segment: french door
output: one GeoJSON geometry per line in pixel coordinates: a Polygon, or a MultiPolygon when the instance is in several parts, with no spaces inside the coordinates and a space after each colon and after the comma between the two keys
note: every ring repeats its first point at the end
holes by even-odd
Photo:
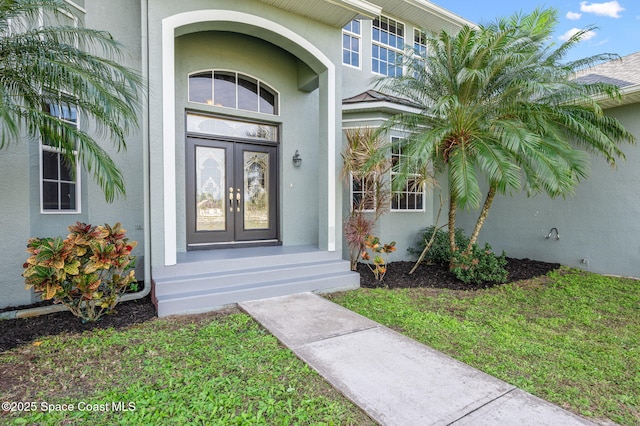
{"type": "Polygon", "coordinates": [[[209,248],[222,245],[245,244],[249,242],[276,242],[278,238],[277,215],[277,175],[277,146],[192,137],[187,137],[187,192],[186,196],[187,208],[187,249],[209,248]]]}

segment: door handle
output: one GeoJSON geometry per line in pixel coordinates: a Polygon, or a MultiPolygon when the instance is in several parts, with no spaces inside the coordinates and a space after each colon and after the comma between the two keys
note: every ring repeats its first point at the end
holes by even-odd
{"type": "Polygon", "coordinates": [[[239,212],[241,211],[240,207],[240,203],[241,197],[240,189],[238,187],[236,195],[236,206],[237,212],[239,212]]]}
{"type": "Polygon", "coordinates": [[[233,193],[233,189],[231,186],[229,189],[229,211],[232,212],[233,212],[233,202],[234,198],[233,193]]]}

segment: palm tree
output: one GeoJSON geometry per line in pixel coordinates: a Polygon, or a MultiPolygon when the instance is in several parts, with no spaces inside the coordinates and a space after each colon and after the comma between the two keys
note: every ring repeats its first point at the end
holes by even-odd
{"type": "Polygon", "coordinates": [[[602,154],[613,166],[617,158],[625,158],[617,144],[624,141],[634,142],[634,138],[618,121],[605,115],[594,99],[595,95],[617,96],[618,92],[615,86],[600,83],[586,84],[571,79],[577,70],[618,56],[603,54],[565,63],[561,62],[567,53],[591,28],[586,28],[558,46],[548,43],[558,18],[555,9],[536,10],[528,15],[518,15],[484,26],[475,27],[465,26],[455,35],[444,32],[426,37],[427,53],[409,52],[403,59],[407,70],[404,76],[382,79],[379,84],[383,91],[410,99],[419,107],[420,112],[395,115],[384,128],[402,127],[410,134],[404,149],[410,156],[429,160],[437,171],[448,179],[448,227],[451,252],[457,251],[454,235],[457,209],[479,208],[482,198],[480,182],[483,178],[488,189],[466,252],[470,251],[477,239],[496,194],[508,195],[524,189],[530,194],[545,192],[552,197],[569,195],[578,181],[587,176],[589,167],[588,152],[602,154]]]}
{"type": "Polygon", "coordinates": [[[75,170],[75,150],[82,165],[92,174],[104,193],[107,201],[113,201],[114,197],[126,193],[122,173],[96,139],[110,138],[118,151],[126,149],[125,137],[132,126],[136,126],[141,93],[142,79],[137,73],[122,65],[123,47],[106,32],[69,25],[61,25],[61,21],[73,15],[64,0],[0,0],[0,150],[26,136],[43,141],[61,151],[70,170],[75,170]],[[48,110],[44,105],[58,105],[63,109],[73,108],[94,127],[92,135],[48,110]]]}

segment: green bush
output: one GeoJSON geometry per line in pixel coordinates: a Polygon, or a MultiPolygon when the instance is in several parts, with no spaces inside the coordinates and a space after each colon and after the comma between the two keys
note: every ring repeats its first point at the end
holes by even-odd
{"type": "Polygon", "coordinates": [[[465,283],[480,284],[487,282],[498,283],[504,283],[507,279],[507,272],[505,268],[506,262],[506,256],[504,250],[500,256],[497,256],[493,253],[489,244],[485,243],[484,249],[474,244],[470,253],[456,252],[454,256],[454,267],[452,271],[457,278],[465,283]]]}
{"type": "Polygon", "coordinates": [[[27,250],[31,255],[23,266],[26,270],[21,274],[25,277],[26,289],[33,287],[36,292],[41,292],[43,301],[53,299],[55,303],[62,303],[75,315],[84,321],[96,321],[104,314],[112,311],[118,302],[118,297],[129,289],[135,289],[136,281],[134,273],[135,258],[130,254],[137,244],[125,237],[126,231],[117,223],[112,227],[108,225],[94,227],[83,223],[78,222],[68,228],[70,233],[65,240],[61,238],[33,238],[28,241],[27,250]]]}
{"type": "MultiPolygon", "coordinates": [[[[429,263],[433,263],[441,265],[449,265],[451,254],[447,229],[439,229],[436,234],[435,240],[427,253],[426,258],[429,263]]],[[[409,253],[418,256],[420,255],[431,238],[435,227],[431,226],[422,231],[417,248],[408,248],[409,253]]],[[[455,232],[456,247],[465,248],[469,242],[469,238],[467,238],[462,229],[456,227],[455,232]]]]}

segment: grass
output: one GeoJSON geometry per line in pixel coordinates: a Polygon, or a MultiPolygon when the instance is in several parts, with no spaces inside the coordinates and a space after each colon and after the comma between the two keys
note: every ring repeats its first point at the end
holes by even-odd
{"type": "Polygon", "coordinates": [[[640,281],[610,277],[573,270],[561,270],[541,278],[496,287],[492,289],[470,292],[423,289],[365,289],[333,296],[332,300],[344,306],[505,381],[581,415],[598,419],[608,419],[621,424],[640,425],[640,281]]]}
{"type": "Polygon", "coordinates": [[[159,319],[118,331],[111,329],[88,332],[78,335],[59,335],[0,354],[0,401],[37,402],[37,412],[0,414],[0,423],[21,424],[226,424],[245,425],[268,424],[282,425],[299,424],[372,424],[371,420],[347,400],[249,317],[235,311],[226,315],[213,314],[167,319],[159,319]],[[63,411],[52,404],[74,404],[74,411],[63,411]],[[50,412],[42,412],[47,407],[55,408],[50,412]]]}

